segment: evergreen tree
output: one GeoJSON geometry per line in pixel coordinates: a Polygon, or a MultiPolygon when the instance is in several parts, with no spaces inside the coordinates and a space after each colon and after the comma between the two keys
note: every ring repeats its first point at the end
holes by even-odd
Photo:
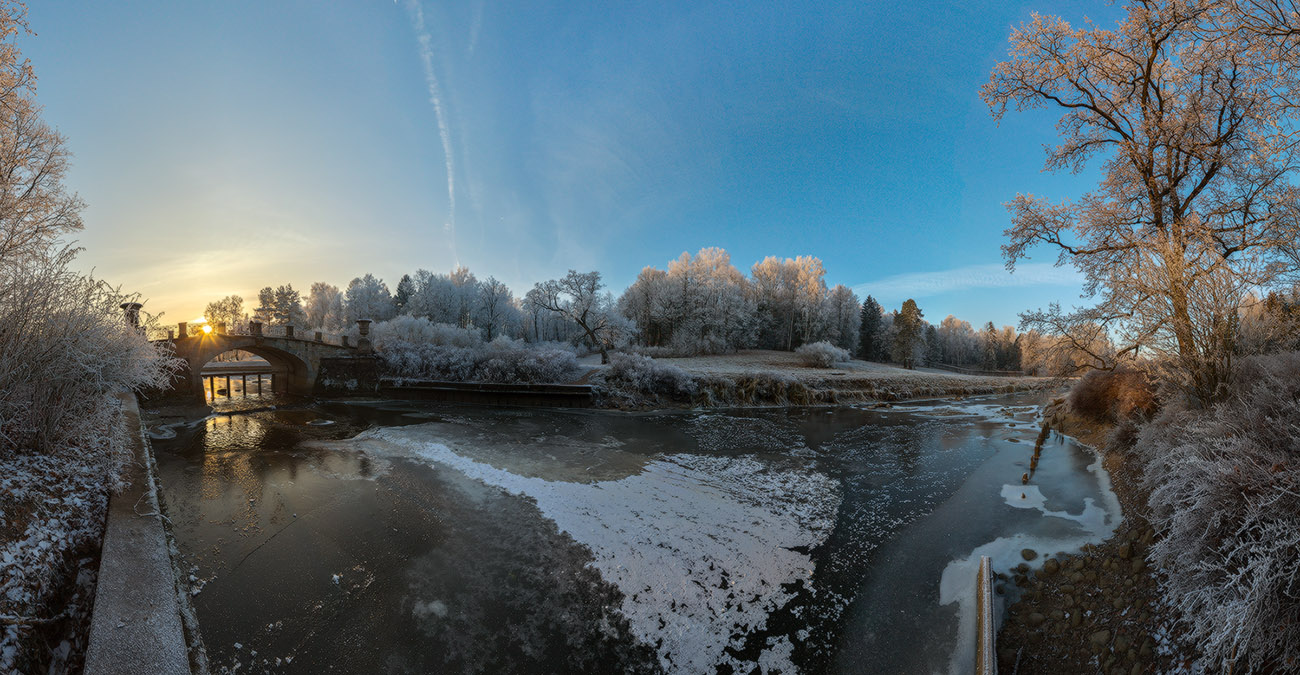
{"type": "Polygon", "coordinates": [[[920,357],[924,356],[925,338],[925,329],[923,321],[923,314],[913,299],[907,299],[894,319],[894,323],[898,330],[893,344],[893,355],[895,360],[901,362],[905,368],[913,369],[920,357]]]}
{"type": "Polygon", "coordinates": [[[933,325],[927,325],[925,336],[927,346],[926,357],[926,365],[932,366],[936,363],[942,362],[942,349],[937,328],[933,325]]]}
{"type": "Polygon", "coordinates": [[[861,312],[859,338],[859,355],[862,359],[872,361],[880,360],[883,349],[880,338],[882,308],[872,296],[868,295],[862,306],[861,312]]]}
{"type": "Polygon", "coordinates": [[[398,284],[393,298],[394,308],[397,315],[405,314],[406,310],[415,291],[415,285],[409,274],[404,274],[398,284]]]}

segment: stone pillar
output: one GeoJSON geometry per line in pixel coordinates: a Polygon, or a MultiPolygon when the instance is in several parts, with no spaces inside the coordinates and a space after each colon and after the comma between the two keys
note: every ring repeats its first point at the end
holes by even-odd
{"type": "Polygon", "coordinates": [[[216,333],[223,335],[227,334],[227,322],[219,322],[216,327],[216,333]]]}
{"type": "Polygon", "coordinates": [[[341,336],[341,343],[343,347],[349,347],[349,336],[345,334],[341,336]]]}
{"type": "Polygon", "coordinates": [[[254,336],[260,337],[262,334],[262,323],[260,322],[254,321],[250,323],[250,333],[254,336]]]}
{"type": "Polygon", "coordinates": [[[124,310],[125,319],[132,328],[137,330],[140,328],[139,317],[139,312],[143,305],[137,302],[128,302],[120,305],[120,308],[124,310]]]}
{"type": "Polygon", "coordinates": [[[290,338],[294,338],[294,327],[291,323],[285,326],[285,337],[290,338]]]}
{"type": "Polygon", "coordinates": [[[170,341],[174,340],[175,331],[172,329],[168,329],[168,338],[166,338],[170,341]]]}
{"type": "Polygon", "coordinates": [[[322,331],[315,331],[314,336],[314,340],[319,343],[323,342],[323,336],[322,331]]]}
{"type": "Polygon", "coordinates": [[[184,339],[188,337],[187,322],[178,322],[178,328],[177,339],[184,339]]]}
{"type": "Polygon", "coordinates": [[[373,350],[370,340],[368,338],[369,326],[372,320],[364,319],[360,319],[355,322],[358,324],[360,336],[357,342],[357,347],[360,353],[365,354],[370,354],[373,350]]]}

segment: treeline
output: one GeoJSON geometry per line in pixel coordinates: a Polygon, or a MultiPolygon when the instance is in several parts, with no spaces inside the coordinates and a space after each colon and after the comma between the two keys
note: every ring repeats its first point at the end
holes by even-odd
{"type": "Polygon", "coordinates": [[[1011,326],[996,327],[990,321],[977,331],[970,323],[950,315],[936,326],[928,322],[916,302],[909,299],[897,310],[887,310],[869,295],[864,301],[845,285],[827,286],[823,263],[815,257],[766,258],[750,267],[748,276],[733,265],[728,253],[720,248],[704,248],[694,255],[685,253],[662,269],[647,266],[617,299],[606,289],[598,272],[571,272],[563,278],[538,283],[520,298],[494,276],[481,281],[465,266],[442,275],[422,269],[402,277],[394,290],[371,273],[355,278],[343,289],[324,282],[314,282],[305,298],[291,285],[263,288],[250,314],[241,297],[231,296],[209,304],[204,317],[211,323],[223,322],[237,329],[251,320],[270,325],[288,324],[334,333],[350,330],[357,318],[378,321],[407,316],[480,332],[487,342],[500,337],[536,342],[570,342],[603,352],[628,347],[657,357],[726,353],[746,349],[794,350],[802,345],[827,342],[865,360],[900,363],[906,367],[943,364],[986,370],[1029,371],[1041,374],[1071,372],[1086,360],[1036,332],[1019,333],[1011,326]]]}

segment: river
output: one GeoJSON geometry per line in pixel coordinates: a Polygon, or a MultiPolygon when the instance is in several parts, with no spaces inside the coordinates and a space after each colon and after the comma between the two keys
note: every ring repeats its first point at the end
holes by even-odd
{"type": "Polygon", "coordinates": [[[755,672],[971,672],[974,640],[973,584],[979,554],[991,555],[1002,572],[1023,561],[1022,549],[1046,555],[1102,540],[1118,524],[1119,506],[1094,452],[1053,434],[1028,485],[1020,485],[1036,440],[1038,393],[868,408],[722,410],[646,413],[540,409],[495,409],[416,402],[330,403],[212,417],[155,434],[160,482],[214,672],[755,672]]]}

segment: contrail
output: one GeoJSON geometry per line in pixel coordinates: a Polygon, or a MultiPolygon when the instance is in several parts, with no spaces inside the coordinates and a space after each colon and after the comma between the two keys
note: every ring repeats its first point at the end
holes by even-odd
{"type": "Polygon", "coordinates": [[[430,99],[434,109],[445,157],[449,214],[445,227],[450,236],[452,251],[458,265],[459,259],[456,250],[455,226],[456,218],[455,167],[450,131],[443,105],[441,90],[434,66],[434,58],[431,35],[427,31],[422,8],[418,0],[407,0],[407,8],[410,13],[419,44],[419,52],[430,99]]]}

